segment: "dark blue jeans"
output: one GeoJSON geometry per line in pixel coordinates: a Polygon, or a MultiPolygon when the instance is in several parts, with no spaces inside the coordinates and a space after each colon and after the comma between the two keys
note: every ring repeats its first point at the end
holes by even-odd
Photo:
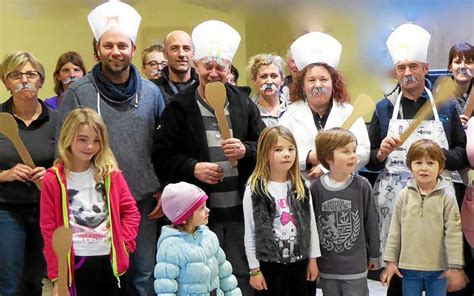
{"type": "Polygon", "coordinates": [[[137,206],[139,210],[141,217],[138,234],[136,241],[136,248],[135,252],[131,254],[130,261],[130,267],[128,273],[129,295],[136,296],[141,296],[154,295],[154,290],[153,286],[154,280],[153,273],[156,262],[157,230],[158,220],[151,220],[146,216],[156,207],[156,200],[150,197],[137,202],[137,206]]]}
{"type": "Polygon", "coordinates": [[[422,290],[425,289],[426,291],[426,296],[445,296],[447,291],[447,286],[448,284],[446,278],[442,278],[443,271],[418,271],[414,270],[400,269],[403,276],[402,281],[403,296],[422,296],[422,290]]]}
{"type": "Polygon", "coordinates": [[[42,278],[45,273],[45,263],[43,255],[43,242],[39,225],[39,207],[27,207],[8,211],[0,208],[0,295],[5,296],[30,295],[34,296],[41,295],[42,289],[42,278]]]}

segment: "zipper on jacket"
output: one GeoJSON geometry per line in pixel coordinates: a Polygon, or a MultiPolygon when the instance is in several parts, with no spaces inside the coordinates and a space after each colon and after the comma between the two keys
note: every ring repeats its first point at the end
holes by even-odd
{"type": "Polygon", "coordinates": [[[420,207],[421,213],[420,212],[422,218],[423,216],[424,201],[426,197],[426,196],[421,195],[421,203],[420,207]]]}
{"type": "MultiPolygon", "coordinates": [[[[61,206],[62,210],[63,226],[66,228],[70,228],[69,221],[69,208],[67,192],[66,187],[61,178],[61,176],[59,170],[57,166],[53,166],[52,168],[55,173],[56,176],[60,187],[61,193],[61,206]]],[[[68,253],[67,258],[67,262],[68,280],[67,278],[68,287],[72,287],[73,283],[72,275],[73,271],[73,267],[71,264],[71,255],[72,245],[71,243],[71,247],[68,253]]]]}
{"type": "Polygon", "coordinates": [[[111,232],[110,230],[111,238],[111,258],[112,256],[111,262],[113,273],[117,280],[118,288],[120,289],[121,287],[119,273],[118,274],[117,260],[116,256],[117,256],[114,243],[113,223],[112,220],[111,203],[110,194],[110,175],[106,177],[104,181],[107,203],[108,207],[109,215],[108,219],[109,221],[111,232]]]}

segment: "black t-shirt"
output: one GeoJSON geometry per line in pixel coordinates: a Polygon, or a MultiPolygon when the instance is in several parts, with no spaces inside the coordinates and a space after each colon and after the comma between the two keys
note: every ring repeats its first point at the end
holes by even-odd
{"type": "Polygon", "coordinates": [[[329,103],[328,110],[325,115],[321,116],[316,112],[315,112],[311,109],[313,116],[314,121],[317,129],[319,131],[323,129],[324,129],[326,123],[329,115],[331,111],[333,103],[331,98],[329,103]]]}
{"type": "MultiPolygon", "coordinates": [[[[25,125],[23,121],[15,117],[19,130],[19,135],[31,156],[36,166],[48,168],[51,167],[54,160],[55,142],[55,133],[57,118],[57,112],[49,108],[40,100],[42,107],[42,112],[39,117],[28,126],[25,125]]],[[[10,181],[12,182],[0,182],[0,209],[10,208],[11,206],[28,204],[35,205],[39,203],[39,199],[40,193],[35,184],[31,182],[10,181]]],[[[6,170],[11,168],[22,161],[12,143],[2,134],[0,134],[0,170],[6,170]]],[[[0,106],[1,112],[6,112],[12,114],[13,99],[11,98],[0,106]]]]}

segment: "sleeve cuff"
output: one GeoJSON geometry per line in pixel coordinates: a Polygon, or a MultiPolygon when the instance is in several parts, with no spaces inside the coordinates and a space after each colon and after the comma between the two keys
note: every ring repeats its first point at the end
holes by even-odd
{"type": "Polygon", "coordinates": [[[380,268],[381,264],[381,257],[377,257],[379,258],[369,258],[369,264],[374,264],[375,268],[378,269],[380,268]]]}
{"type": "Polygon", "coordinates": [[[449,269],[458,269],[462,270],[463,269],[463,265],[451,264],[447,266],[449,266],[449,269]]]}

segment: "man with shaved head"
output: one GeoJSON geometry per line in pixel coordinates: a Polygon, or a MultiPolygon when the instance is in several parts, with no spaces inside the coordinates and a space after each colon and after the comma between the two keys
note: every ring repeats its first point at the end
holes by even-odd
{"type": "Polygon", "coordinates": [[[197,82],[197,75],[191,65],[194,55],[194,50],[191,36],[187,33],[180,30],[169,32],[164,41],[164,56],[168,61],[168,66],[162,69],[162,77],[151,81],[158,85],[164,97],[166,105],[172,97],[180,92],[184,88],[197,82]]]}

